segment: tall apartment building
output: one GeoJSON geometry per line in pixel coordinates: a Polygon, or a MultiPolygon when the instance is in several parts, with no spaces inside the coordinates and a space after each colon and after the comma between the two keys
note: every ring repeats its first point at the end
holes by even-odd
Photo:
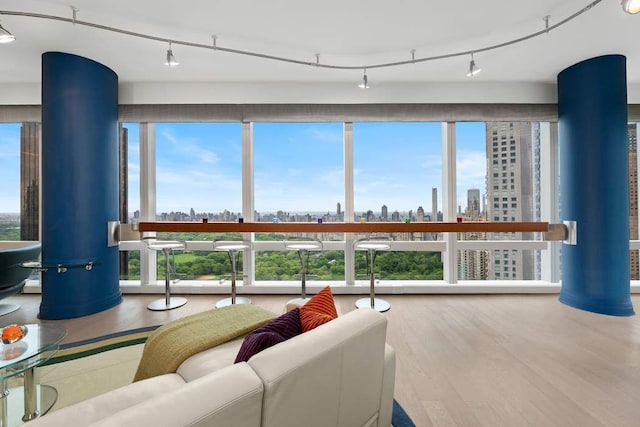
{"type": "MultiPolygon", "coordinates": [[[[486,280],[488,277],[488,269],[489,251],[485,250],[460,250],[457,261],[458,279],[463,280],[486,280]]],[[[467,189],[467,206],[464,212],[465,219],[475,221],[482,220],[481,203],[481,194],[479,189],[467,189]]],[[[486,240],[488,234],[478,232],[459,233],[458,238],[461,240],[486,240]]]]}
{"type": "MultiPolygon", "coordinates": [[[[539,134],[530,122],[486,122],[487,180],[487,220],[495,222],[508,222],[533,221],[534,199],[533,141],[539,134]]],[[[504,250],[490,251],[488,278],[498,280],[531,280],[535,278],[535,260],[533,251],[513,250],[504,250]]],[[[533,238],[532,233],[494,233],[493,238],[499,240],[511,239],[516,240],[533,238]]]]}
{"type": "Polygon", "coordinates": [[[466,216],[472,219],[479,219],[481,212],[481,204],[480,189],[467,189],[467,203],[466,216]]]}
{"type": "Polygon", "coordinates": [[[39,147],[40,131],[41,123],[23,123],[21,128],[20,145],[21,143],[20,175],[20,198],[21,202],[20,211],[20,239],[37,241],[40,240],[39,233],[39,187],[40,179],[39,170],[40,152],[39,147]]]}
{"type": "Polygon", "coordinates": [[[437,199],[437,188],[432,188],[432,204],[431,221],[438,221],[437,199]]]}
{"type": "MultiPolygon", "coordinates": [[[[630,238],[632,240],[637,240],[639,235],[638,230],[638,187],[637,146],[637,128],[635,123],[628,125],[628,142],[629,154],[628,158],[629,176],[629,192],[630,238]]],[[[640,280],[640,262],[638,250],[632,250],[630,253],[630,280],[640,280]]]]}
{"type": "MultiPolygon", "coordinates": [[[[490,251],[486,250],[461,250],[459,253],[457,262],[458,278],[460,280],[487,280],[489,277],[489,269],[490,251]]],[[[472,233],[459,233],[459,240],[486,240],[487,233],[479,232],[474,232],[472,233]]]]}

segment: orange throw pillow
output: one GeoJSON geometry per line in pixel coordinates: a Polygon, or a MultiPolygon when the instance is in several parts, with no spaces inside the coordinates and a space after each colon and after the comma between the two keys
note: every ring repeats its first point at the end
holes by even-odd
{"type": "Polygon", "coordinates": [[[300,309],[300,318],[303,332],[306,332],[315,328],[325,323],[338,317],[330,287],[327,286],[314,296],[305,304],[300,309]]]}

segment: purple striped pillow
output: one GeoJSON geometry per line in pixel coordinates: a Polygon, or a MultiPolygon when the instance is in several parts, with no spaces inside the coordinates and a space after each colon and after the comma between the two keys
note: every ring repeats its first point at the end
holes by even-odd
{"type": "Polygon", "coordinates": [[[251,357],[259,352],[302,333],[302,328],[300,320],[300,310],[297,308],[284,314],[251,332],[245,337],[234,363],[248,361],[251,357]]]}

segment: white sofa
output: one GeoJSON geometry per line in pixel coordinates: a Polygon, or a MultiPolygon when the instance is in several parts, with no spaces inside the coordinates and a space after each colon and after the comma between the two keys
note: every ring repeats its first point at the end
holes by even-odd
{"type": "Polygon", "coordinates": [[[146,379],[45,415],[29,423],[30,427],[114,426],[179,426],[270,427],[391,426],[395,374],[395,352],[386,342],[387,318],[374,310],[362,309],[353,311],[303,334],[269,348],[254,356],[247,362],[232,364],[243,339],[238,339],[197,354],[183,362],[177,372],[146,379]]]}

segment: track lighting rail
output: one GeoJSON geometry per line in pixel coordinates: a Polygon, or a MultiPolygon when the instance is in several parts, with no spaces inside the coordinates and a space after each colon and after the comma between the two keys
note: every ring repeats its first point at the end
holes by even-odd
{"type": "Polygon", "coordinates": [[[140,38],[176,45],[212,50],[301,65],[340,70],[355,70],[387,68],[470,55],[497,49],[520,43],[547,33],[567,23],[586,12],[603,1],[601,0],[594,0],[580,10],[552,25],[549,24],[549,15],[543,18],[545,25],[541,30],[510,40],[493,45],[439,55],[420,57],[416,57],[415,49],[410,50],[410,59],[402,61],[355,65],[339,65],[320,62],[319,55],[314,54],[314,60],[308,61],[245,50],[223,47],[218,44],[218,38],[214,35],[214,44],[197,43],[184,40],[177,40],[128,30],[77,19],[76,15],[78,10],[72,7],[73,17],[69,18],[52,15],[29,12],[0,10],[0,15],[25,17],[60,21],[140,38]]]}

